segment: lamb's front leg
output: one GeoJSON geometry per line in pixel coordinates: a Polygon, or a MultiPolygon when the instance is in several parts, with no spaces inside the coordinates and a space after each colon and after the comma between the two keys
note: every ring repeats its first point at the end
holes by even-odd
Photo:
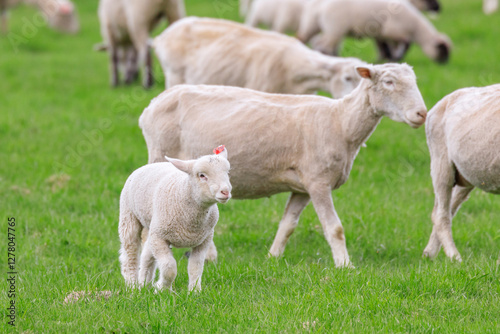
{"type": "Polygon", "coordinates": [[[154,278],[154,274],[156,269],[155,266],[155,260],[149,244],[150,243],[149,239],[144,243],[140,259],[139,282],[140,285],[143,286],[152,282],[154,278]]]}
{"type": "Polygon", "coordinates": [[[331,248],[336,267],[353,267],[349,259],[349,256],[347,251],[343,227],[334,207],[331,195],[331,189],[329,186],[321,185],[318,185],[310,187],[309,194],[315,209],[323,228],[324,234],[331,248]]]}
{"type": "Polygon", "coordinates": [[[211,244],[213,244],[213,232],[203,243],[198,246],[194,247],[188,261],[189,290],[190,291],[201,291],[201,281],[204,265],[205,258],[208,250],[211,244]]]}
{"type": "Polygon", "coordinates": [[[157,265],[160,271],[160,276],[159,280],[155,285],[158,290],[165,288],[172,290],[172,284],[176,276],[177,272],[176,262],[168,243],[159,236],[155,231],[151,230],[149,235],[148,242],[152,253],[156,259],[157,265]]]}

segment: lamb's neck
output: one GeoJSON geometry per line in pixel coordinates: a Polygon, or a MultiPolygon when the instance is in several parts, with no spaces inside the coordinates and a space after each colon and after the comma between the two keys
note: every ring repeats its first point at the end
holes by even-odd
{"type": "Polygon", "coordinates": [[[363,79],[356,89],[350,94],[339,100],[341,115],[341,125],[344,137],[349,147],[354,150],[357,151],[362,144],[367,140],[376,128],[382,117],[372,105],[368,93],[369,88],[372,84],[371,81],[363,79]]]}
{"type": "Polygon", "coordinates": [[[185,189],[184,197],[182,199],[183,205],[192,209],[192,210],[205,211],[214,204],[214,201],[207,202],[203,200],[201,196],[200,191],[196,185],[189,179],[191,178],[187,178],[181,182],[183,183],[180,189],[185,189]]]}

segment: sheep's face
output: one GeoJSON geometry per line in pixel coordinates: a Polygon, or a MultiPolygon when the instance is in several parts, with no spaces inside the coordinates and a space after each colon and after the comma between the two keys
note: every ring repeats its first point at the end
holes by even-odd
{"type": "MultiPolygon", "coordinates": [[[[353,91],[358,85],[361,79],[357,73],[355,65],[346,65],[344,64],[335,72],[330,81],[330,92],[333,98],[341,98],[347,95],[353,91]]],[[[358,65],[361,66],[366,64],[360,61],[358,65]]]]}
{"type": "Polygon", "coordinates": [[[229,180],[229,175],[230,165],[227,159],[227,150],[221,146],[223,148],[218,154],[203,156],[196,160],[190,160],[186,161],[165,157],[167,161],[171,162],[176,168],[188,174],[190,178],[192,186],[196,187],[201,202],[212,204],[217,202],[225,204],[231,197],[231,191],[232,187],[229,180]]]}
{"type": "Polygon", "coordinates": [[[72,34],[78,32],[80,27],[78,17],[73,3],[67,0],[59,0],[55,2],[54,6],[51,6],[45,13],[46,18],[49,26],[61,32],[66,33],[70,33],[72,34]]]}
{"type": "Polygon", "coordinates": [[[395,121],[406,123],[412,127],[417,128],[424,124],[427,114],[427,110],[421,94],[416,83],[416,77],[411,67],[405,64],[386,64],[364,67],[357,67],[358,73],[364,78],[371,80],[372,84],[369,93],[370,103],[374,109],[375,113],[386,116],[395,121]]]}
{"type": "Polygon", "coordinates": [[[439,63],[447,63],[449,59],[451,51],[452,44],[450,40],[447,36],[443,34],[439,34],[437,38],[430,40],[422,46],[424,53],[435,61],[439,63]]]}
{"type": "Polygon", "coordinates": [[[193,177],[198,186],[201,191],[203,202],[218,202],[224,204],[231,198],[231,190],[232,188],[229,179],[229,175],[230,165],[227,159],[220,155],[205,156],[197,160],[193,167],[192,177],[193,177]]]}

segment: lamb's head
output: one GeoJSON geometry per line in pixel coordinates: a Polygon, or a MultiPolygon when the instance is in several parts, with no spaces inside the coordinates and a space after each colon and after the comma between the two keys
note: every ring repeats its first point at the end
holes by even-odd
{"type": "Polygon", "coordinates": [[[452,45],[451,40],[445,34],[438,33],[432,38],[427,39],[422,45],[422,49],[424,53],[435,61],[439,63],[447,63],[449,59],[451,51],[452,45]]]}
{"type": "Polygon", "coordinates": [[[232,187],[229,180],[229,175],[230,165],[227,159],[227,150],[223,146],[212,155],[203,156],[195,160],[189,160],[185,161],[166,157],[167,161],[171,162],[175,167],[189,175],[192,186],[196,188],[200,200],[204,203],[208,203],[212,204],[218,202],[224,204],[231,198],[231,191],[232,187]]]}
{"type": "Polygon", "coordinates": [[[346,59],[334,65],[332,69],[332,75],[330,81],[330,92],[333,98],[341,98],[350,93],[357,87],[361,79],[357,73],[356,68],[358,66],[363,66],[367,64],[359,59],[353,58],[344,58],[346,59]]]}
{"type": "Polygon", "coordinates": [[[384,115],[395,121],[406,123],[412,127],[417,128],[425,122],[427,111],[425,104],[416,82],[416,77],[414,72],[411,67],[406,64],[389,64],[380,65],[371,65],[357,68],[359,75],[367,81],[362,83],[360,86],[365,87],[368,91],[369,102],[375,113],[379,115],[384,115]]]}
{"type": "Polygon", "coordinates": [[[47,8],[44,12],[49,26],[57,30],[65,33],[69,33],[73,34],[78,32],[80,27],[78,18],[76,10],[74,5],[71,1],[67,0],[58,0],[54,2],[54,4],[47,8]]]}

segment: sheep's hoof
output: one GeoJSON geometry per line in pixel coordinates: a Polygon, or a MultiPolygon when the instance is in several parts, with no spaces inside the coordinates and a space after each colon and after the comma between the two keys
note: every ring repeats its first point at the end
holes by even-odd
{"type": "Polygon", "coordinates": [[[186,251],[184,254],[185,257],[188,258],[191,256],[191,251],[186,251]]]}

